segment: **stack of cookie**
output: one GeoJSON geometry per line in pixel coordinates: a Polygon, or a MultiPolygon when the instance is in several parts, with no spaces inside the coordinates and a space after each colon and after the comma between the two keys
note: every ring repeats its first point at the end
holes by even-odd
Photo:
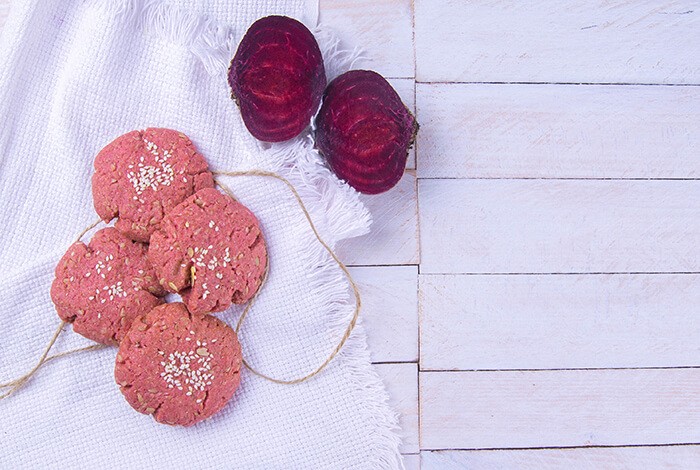
{"type": "Polygon", "coordinates": [[[115,226],[99,230],[88,244],[77,242],[70,247],[57,266],[51,296],[60,318],[73,324],[75,332],[100,343],[119,345],[115,370],[116,380],[130,405],[139,412],[150,414],[159,422],[174,425],[192,425],[215,414],[231,399],[240,382],[241,350],[235,331],[210,313],[224,311],[233,303],[245,303],[253,297],[262,283],[267,264],[267,251],[257,219],[245,206],[216,190],[206,161],[184,134],[172,130],[153,128],[124,134],[108,145],[97,155],[92,183],[95,210],[106,223],[116,218],[115,226]],[[168,292],[181,294],[183,302],[165,303],[164,296],[168,292]]]}

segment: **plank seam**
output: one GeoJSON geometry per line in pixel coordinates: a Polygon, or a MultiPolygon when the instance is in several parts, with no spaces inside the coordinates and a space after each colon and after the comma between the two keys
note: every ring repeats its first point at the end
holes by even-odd
{"type": "Polygon", "coordinates": [[[621,272],[532,272],[433,272],[421,273],[419,269],[419,275],[422,276],[432,275],[451,276],[525,276],[568,276],[591,275],[699,275],[699,271],[689,271],[684,272],[678,271],[670,271],[648,272],[641,271],[621,272]]]}
{"type": "Polygon", "coordinates": [[[674,443],[652,444],[635,444],[613,445],[600,445],[578,446],[554,446],[532,447],[520,447],[476,448],[421,448],[421,452],[450,451],[488,451],[539,450],[584,449],[607,448],[629,448],[652,447],[669,447],[692,446],[696,446],[700,445],[700,442],[691,442],[689,443],[674,443]]]}
{"type": "Polygon", "coordinates": [[[430,176],[417,176],[417,180],[492,180],[496,181],[501,180],[541,180],[546,181],[550,180],[555,181],[700,181],[700,178],[670,177],[582,177],[452,177],[430,176]]]}
{"type": "MultiPolygon", "coordinates": [[[[670,87],[695,87],[700,86],[700,84],[660,83],[634,82],[545,82],[509,81],[423,81],[415,79],[417,84],[435,85],[433,84],[444,85],[454,84],[463,85],[552,85],[575,86],[647,86],[670,87]]],[[[394,77],[397,78],[404,78],[402,77],[394,77]]]]}
{"type": "Polygon", "coordinates": [[[635,370],[664,370],[687,369],[700,369],[700,365],[682,365],[680,366],[653,366],[621,367],[593,367],[563,368],[522,368],[490,369],[426,369],[420,368],[419,372],[424,373],[445,373],[500,372],[537,372],[560,371],[582,371],[635,370]]]}

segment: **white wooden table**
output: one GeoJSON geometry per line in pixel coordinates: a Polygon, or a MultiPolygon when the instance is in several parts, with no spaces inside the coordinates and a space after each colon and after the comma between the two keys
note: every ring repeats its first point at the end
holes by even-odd
{"type": "MultiPolygon", "coordinates": [[[[348,45],[363,45],[372,61],[360,64],[388,76],[405,101],[415,111],[422,128],[404,178],[395,189],[383,195],[364,198],[375,218],[372,234],[346,243],[339,249],[362,287],[372,355],[400,414],[408,469],[579,468],[700,468],[700,1],[572,1],[321,0],[321,22],[337,30],[348,45]]],[[[0,0],[0,23],[8,0],[0,0]]]]}

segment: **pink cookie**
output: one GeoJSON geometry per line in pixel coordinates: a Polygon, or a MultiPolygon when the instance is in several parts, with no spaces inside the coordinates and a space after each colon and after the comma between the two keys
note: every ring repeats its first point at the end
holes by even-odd
{"type": "Polygon", "coordinates": [[[266,248],[256,217],[243,205],[214,189],[203,189],[183,202],[167,214],[159,228],[152,236],[148,256],[158,274],[160,283],[171,292],[180,292],[190,311],[194,314],[223,311],[233,303],[244,303],[252,298],[260,286],[265,272],[267,260],[266,248]]]}
{"type": "Polygon", "coordinates": [[[143,131],[133,131],[119,137],[102,149],[94,161],[95,172],[92,178],[93,199],[96,212],[106,223],[118,216],[115,228],[133,240],[147,242],[168,211],[200,189],[214,186],[213,178],[203,157],[198,153],[189,138],[183,134],[173,130],[157,128],[150,128],[143,131]]]}
{"type": "Polygon", "coordinates": [[[74,331],[92,340],[106,344],[116,344],[122,339],[134,318],[149,311],[163,301],[157,297],[166,294],[159,284],[155,273],[146,256],[147,245],[132,241],[113,228],[106,228],[96,232],[88,246],[81,242],[74,243],[60,261],[55,270],[55,279],[51,288],[51,296],[59,315],[64,321],[73,322],[74,331]]]}
{"type": "Polygon", "coordinates": [[[235,331],[227,325],[213,316],[190,314],[183,303],[171,303],[157,307],[144,316],[136,319],[119,347],[115,369],[115,379],[129,404],[136,410],[145,414],[152,414],[156,421],[164,424],[190,426],[210,417],[223,408],[233,395],[240,383],[241,350],[235,331]]]}

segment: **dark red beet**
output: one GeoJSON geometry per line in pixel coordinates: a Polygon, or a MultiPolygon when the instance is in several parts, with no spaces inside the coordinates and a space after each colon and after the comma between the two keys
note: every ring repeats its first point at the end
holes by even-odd
{"type": "Polygon", "coordinates": [[[403,175],[408,151],[414,140],[418,125],[413,116],[387,81],[375,71],[355,70],[339,76],[330,83],[324,94],[322,106],[316,119],[316,146],[326,159],[337,176],[362,193],[375,194],[386,191],[396,185],[403,175]]]}
{"type": "Polygon", "coordinates": [[[232,91],[232,96],[238,103],[244,123],[253,136],[260,140],[270,142],[280,142],[296,137],[308,126],[319,105],[322,94],[327,82],[321,52],[313,35],[303,24],[294,19],[282,16],[269,16],[256,21],[245,34],[231,63],[228,74],[228,81],[232,91]]]}

